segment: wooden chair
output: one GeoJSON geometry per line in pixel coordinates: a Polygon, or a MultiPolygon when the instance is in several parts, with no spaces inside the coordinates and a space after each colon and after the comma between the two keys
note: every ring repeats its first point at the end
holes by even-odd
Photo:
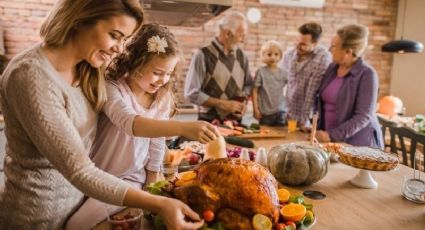
{"type": "MultiPolygon", "coordinates": [[[[402,163],[411,167],[414,167],[415,161],[416,163],[416,168],[421,170],[425,172],[425,136],[408,127],[392,127],[392,132],[393,130],[395,136],[397,136],[400,146],[399,150],[401,151],[402,163]],[[422,151],[418,150],[418,144],[422,145],[422,151]],[[416,161],[415,160],[416,157],[416,161]]],[[[393,153],[393,149],[397,153],[398,147],[397,149],[396,141],[391,142],[391,149],[393,153]]]]}
{"type": "Polygon", "coordinates": [[[397,153],[397,148],[395,136],[393,129],[393,128],[397,127],[397,123],[396,123],[385,118],[381,116],[378,116],[378,119],[381,126],[382,135],[384,140],[384,149],[390,148],[391,152],[393,153],[397,153]],[[393,148],[392,150],[391,146],[395,146],[394,150],[393,148]],[[389,136],[387,136],[387,131],[389,132],[389,136]],[[387,138],[389,137],[389,141],[387,138]]]}

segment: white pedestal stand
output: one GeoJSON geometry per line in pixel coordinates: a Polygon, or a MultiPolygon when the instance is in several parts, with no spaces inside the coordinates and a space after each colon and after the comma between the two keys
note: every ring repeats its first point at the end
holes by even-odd
{"type": "Polygon", "coordinates": [[[371,189],[375,189],[378,187],[378,183],[376,182],[372,176],[371,172],[367,170],[360,169],[358,173],[354,178],[350,180],[351,183],[356,186],[362,188],[371,189]]]}

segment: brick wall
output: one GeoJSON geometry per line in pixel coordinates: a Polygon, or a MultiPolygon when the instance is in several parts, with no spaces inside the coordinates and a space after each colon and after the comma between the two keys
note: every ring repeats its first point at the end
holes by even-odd
{"type": "MultiPolygon", "coordinates": [[[[393,38],[395,33],[398,0],[327,0],[323,9],[279,7],[271,5],[261,5],[258,0],[233,0],[234,4],[232,10],[246,12],[249,7],[258,7],[262,13],[262,20],[257,24],[250,24],[247,38],[243,47],[249,58],[252,73],[261,65],[259,58],[259,48],[264,41],[271,39],[280,41],[284,50],[290,49],[297,34],[297,27],[306,21],[315,21],[321,23],[324,29],[322,44],[327,45],[338,27],[350,23],[362,23],[370,28],[370,36],[368,50],[366,57],[370,64],[375,67],[380,77],[380,95],[389,94],[391,76],[392,54],[379,52],[381,45],[393,38]]],[[[55,0],[0,0],[0,16],[4,29],[6,54],[10,58],[26,47],[40,40],[38,32],[40,26],[55,0]]],[[[193,53],[197,48],[207,44],[216,35],[217,19],[215,19],[198,28],[170,27],[180,42],[184,52],[184,71],[186,71],[193,53]]],[[[176,79],[175,86],[179,100],[183,101],[182,95],[184,79],[184,74],[176,79]]]]}

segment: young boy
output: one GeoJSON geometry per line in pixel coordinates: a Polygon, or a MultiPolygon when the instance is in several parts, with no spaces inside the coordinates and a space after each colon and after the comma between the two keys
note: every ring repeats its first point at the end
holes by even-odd
{"type": "Polygon", "coordinates": [[[252,94],[253,98],[253,105],[254,117],[259,120],[260,124],[273,126],[280,125],[284,125],[285,121],[284,100],[284,96],[283,91],[284,87],[287,83],[287,75],[285,71],[277,66],[278,62],[282,57],[282,50],[279,43],[273,40],[265,42],[261,48],[262,61],[264,62],[265,66],[263,66],[257,70],[252,94]]]}

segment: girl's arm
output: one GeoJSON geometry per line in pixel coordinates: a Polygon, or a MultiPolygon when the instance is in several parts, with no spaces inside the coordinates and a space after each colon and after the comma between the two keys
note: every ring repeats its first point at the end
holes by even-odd
{"type": "Polygon", "coordinates": [[[207,122],[203,121],[184,122],[172,120],[164,121],[142,117],[132,108],[129,95],[128,95],[120,88],[119,83],[112,82],[108,82],[107,87],[108,99],[103,108],[103,111],[115,126],[116,126],[125,132],[129,135],[143,137],[150,137],[183,136],[192,140],[197,140],[203,143],[206,143],[212,140],[215,140],[219,134],[215,127],[207,122]]]}
{"type": "Polygon", "coordinates": [[[262,77],[260,69],[258,69],[255,75],[254,84],[254,86],[252,90],[252,98],[254,117],[259,121],[261,118],[261,111],[260,111],[258,102],[259,100],[258,90],[262,85],[262,77]]]}
{"type": "Polygon", "coordinates": [[[147,171],[146,172],[146,177],[145,186],[149,185],[150,183],[155,182],[161,179],[160,174],[160,169],[163,162],[165,153],[166,151],[166,147],[165,138],[161,137],[159,138],[150,138],[149,145],[149,152],[148,150],[149,159],[143,170],[147,171]]]}
{"type": "Polygon", "coordinates": [[[254,118],[258,120],[262,119],[261,118],[261,113],[259,109],[258,100],[259,95],[258,94],[258,89],[259,89],[258,87],[254,87],[252,91],[252,102],[254,114],[254,118]]]}
{"type": "Polygon", "coordinates": [[[158,120],[147,118],[140,116],[135,116],[133,124],[133,133],[135,136],[146,137],[153,137],[176,136],[183,136],[192,140],[197,140],[202,143],[206,143],[212,140],[215,140],[219,134],[215,127],[211,124],[207,122],[203,121],[191,121],[193,122],[169,120],[167,121],[158,120]]]}
{"type": "MultiPolygon", "coordinates": [[[[148,155],[149,159],[143,170],[145,170],[146,174],[146,178],[145,185],[146,186],[163,178],[160,173],[161,169],[161,165],[163,164],[164,158],[165,153],[167,149],[166,145],[166,141],[164,137],[160,137],[156,138],[149,138],[149,144],[148,155]]],[[[157,105],[154,109],[156,110],[155,117],[162,120],[170,120],[170,112],[174,105],[172,96],[168,93],[163,94],[165,98],[157,103],[157,105]]]]}

